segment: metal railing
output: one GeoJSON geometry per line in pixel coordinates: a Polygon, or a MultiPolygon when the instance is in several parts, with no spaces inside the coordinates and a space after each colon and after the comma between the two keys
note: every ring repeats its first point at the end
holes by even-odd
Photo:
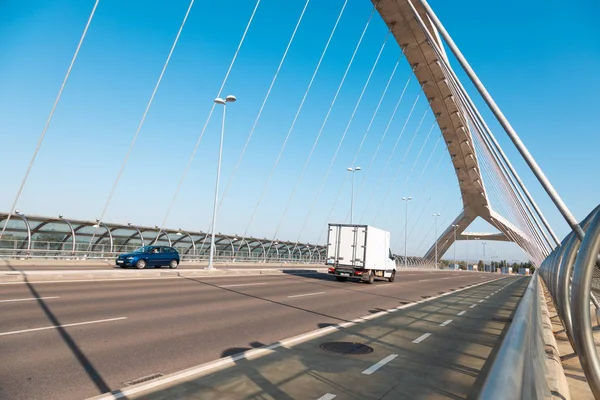
{"type": "Polygon", "coordinates": [[[598,206],[580,224],[585,234],[582,242],[572,231],[563,241],[560,247],[554,250],[542,264],[540,268],[540,272],[547,286],[568,338],[575,352],[578,356],[588,383],[596,399],[600,399],[600,359],[597,352],[592,330],[592,320],[591,315],[594,311],[598,320],[600,313],[600,306],[594,294],[600,287],[600,272],[598,258],[600,251],[600,206],[598,206]],[[595,307],[593,311],[590,302],[595,307]]]}
{"type": "Polygon", "coordinates": [[[482,389],[480,399],[484,400],[501,398],[528,399],[539,399],[546,398],[551,394],[545,375],[547,357],[545,353],[541,315],[542,303],[539,276],[545,283],[567,337],[579,359],[589,385],[596,399],[600,399],[600,361],[594,340],[592,328],[592,313],[596,315],[597,321],[600,325],[600,306],[593,292],[600,293],[600,206],[598,206],[579,224],[585,233],[583,241],[579,240],[575,233],[571,232],[561,243],[543,262],[529,283],[482,389]]]}
{"type": "Polygon", "coordinates": [[[479,396],[480,400],[515,399],[542,399],[550,394],[545,375],[546,367],[545,360],[546,356],[544,345],[541,311],[541,304],[538,273],[536,272],[532,277],[525,291],[497,355],[479,396]]]}
{"type": "MultiPolygon", "coordinates": [[[[0,244],[0,259],[42,260],[92,260],[97,261],[104,260],[108,261],[114,259],[120,254],[135,251],[140,245],[118,245],[119,252],[111,251],[110,243],[100,243],[94,246],[94,250],[90,250],[88,242],[79,242],[72,246],[65,247],[64,243],[52,241],[32,241],[29,249],[23,246],[23,240],[15,239],[1,239],[0,244]]],[[[229,246],[220,247],[215,258],[215,262],[240,263],[320,264],[325,264],[326,258],[316,251],[311,254],[297,252],[291,253],[280,251],[273,247],[272,250],[259,248],[252,252],[247,251],[244,247],[234,252],[229,250],[229,246]]],[[[190,249],[187,243],[172,246],[177,249],[183,262],[207,262],[209,257],[209,246],[190,249]]],[[[403,257],[397,256],[396,261],[397,269],[436,269],[434,262],[420,257],[409,257],[405,266],[403,257]]]]}
{"type": "MultiPolygon", "coordinates": [[[[71,247],[65,249],[61,242],[37,241],[32,241],[29,249],[22,247],[22,240],[0,240],[0,258],[9,259],[29,259],[34,260],[38,259],[59,260],[110,260],[115,258],[120,254],[135,251],[140,245],[129,245],[119,246],[120,252],[111,251],[111,245],[102,243],[94,246],[94,250],[90,251],[88,243],[76,243],[74,251],[71,247]]],[[[325,260],[318,251],[311,254],[297,252],[293,253],[277,252],[274,247],[273,250],[250,252],[244,249],[235,251],[219,249],[214,261],[221,262],[258,263],[298,263],[323,264],[325,260]]],[[[180,254],[181,260],[185,262],[207,262],[209,257],[209,247],[190,250],[185,243],[180,246],[173,246],[180,254]]]]}

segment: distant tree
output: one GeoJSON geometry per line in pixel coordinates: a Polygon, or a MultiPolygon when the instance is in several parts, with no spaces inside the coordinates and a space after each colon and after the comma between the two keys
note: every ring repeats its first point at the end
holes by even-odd
{"type": "Polygon", "coordinates": [[[484,269],[484,264],[483,260],[479,260],[477,264],[478,268],[478,271],[483,271],[484,269]]]}
{"type": "Polygon", "coordinates": [[[35,241],[40,242],[60,242],[65,238],[66,234],[65,233],[61,233],[55,232],[57,233],[43,233],[36,235],[35,241]]]}

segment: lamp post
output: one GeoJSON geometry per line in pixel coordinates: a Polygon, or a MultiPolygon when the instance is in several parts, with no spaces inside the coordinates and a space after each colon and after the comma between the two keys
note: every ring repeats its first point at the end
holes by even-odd
{"type": "Polygon", "coordinates": [[[457,264],[456,257],[456,249],[457,243],[456,245],[457,240],[456,236],[457,230],[459,227],[459,225],[455,224],[452,225],[452,226],[454,229],[454,266],[456,269],[456,262],[457,264]]]}
{"type": "Polygon", "coordinates": [[[485,266],[485,252],[486,244],[487,244],[486,242],[482,242],[483,250],[483,260],[485,266]]]}
{"type": "Polygon", "coordinates": [[[412,197],[408,196],[410,197],[402,197],[401,199],[406,202],[405,213],[405,222],[404,237],[405,235],[404,242],[404,267],[407,268],[407,231],[408,211],[408,204],[412,199],[412,197]]]}
{"type": "Polygon", "coordinates": [[[434,219],[435,233],[435,268],[439,267],[438,266],[438,244],[437,225],[437,221],[438,217],[442,214],[436,213],[433,214],[434,219]]]}
{"type": "Polygon", "coordinates": [[[350,167],[346,170],[352,173],[352,182],[351,197],[350,218],[350,223],[352,226],[353,222],[353,213],[354,195],[355,175],[356,172],[361,170],[361,167],[356,167],[352,168],[350,167]]]}
{"type": "MultiPolygon", "coordinates": [[[[476,260],[478,257],[477,243],[478,243],[480,242],[476,242],[476,260]]],[[[478,237],[473,238],[477,241],[478,241],[481,239],[478,237]]],[[[477,260],[477,272],[479,269],[478,261],[480,260],[477,260]]]]}
{"type": "Polygon", "coordinates": [[[469,271],[468,270],[468,244],[469,236],[464,233],[464,231],[463,230],[463,235],[467,236],[466,237],[465,262],[465,270],[469,271]]]}
{"type": "Polygon", "coordinates": [[[222,125],[221,130],[219,150],[216,181],[215,187],[214,204],[212,223],[212,228],[209,261],[207,269],[213,269],[214,267],[213,263],[214,259],[215,241],[216,223],[218,203],[218,196],[222,155],[223,144],[225,129],[226,105],[231,102],[232,103],[236,101],[236,97],[232,95],[228,95],[225,99],[217,98],[213,101],[217,104],[223,105],[222,125]]]}

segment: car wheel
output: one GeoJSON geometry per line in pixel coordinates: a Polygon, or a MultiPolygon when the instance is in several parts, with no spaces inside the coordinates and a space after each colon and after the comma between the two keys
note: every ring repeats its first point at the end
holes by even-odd
{"type": "Polygon", "coordinates": [[[337,281],[344,282],[345,282],[349,279],[347,277],[337,276],[336,277],[337,281]]]}
{"type": "Polygon", "coordinates": [[[178,261],[176,260],[171,260],[170,264],[169,265],[170,268],[173,269],[177,268],[178,266],[178,261]]]}
{"type": "Polygon", "coordinates": [[[389,282],[394,282],[395,278],[395,272],[397,271],[392,271],[392,273],[390,277],[388,278],[389,282]]]}
{"type": "Polygon", "coordinates": [[[375,279],[374,273],[371,269],[368,274],[367,279],[364,281],[369,284],[373,284],[375,279]]]}
{"type": "Polygon", "coordinates": [[[142,259],[140,260],[136,263],[136,268],[139,269],[144,269],[146,266],[146,261],[142,259]]]}

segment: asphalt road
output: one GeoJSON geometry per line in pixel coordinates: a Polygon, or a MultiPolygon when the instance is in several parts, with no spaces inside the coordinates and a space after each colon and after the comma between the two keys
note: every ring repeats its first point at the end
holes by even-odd
{"type": "Polygon", "coordinates": [[[400,273],[394,283],[378,281],[373,285],[352,282],[340,283],[323,274],[202,278],[186,278],[60,283],[0,284],[0,349],[3,361],[0,365],[0,399],[81,399],[121,388],[128,382],[152,374],[168,374],[228,355],[235,350],[267,344],[321,327],[346,321],[384,309],[499,277],[491,274],[459,272],[431,272],[412,271],[400,273]]]}

